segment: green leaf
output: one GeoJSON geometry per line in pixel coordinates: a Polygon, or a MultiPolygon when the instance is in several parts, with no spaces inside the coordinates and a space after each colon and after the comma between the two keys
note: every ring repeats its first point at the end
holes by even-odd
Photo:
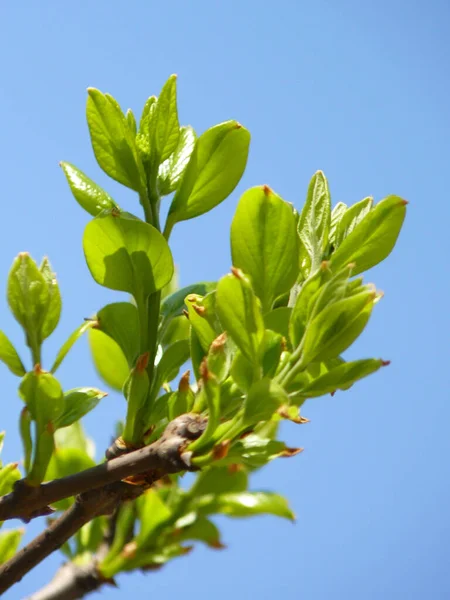
{"type": "Polygon", "coordinates": [[[117,302],[105,306],[97,313],[98,329],[113,339],[119,345],[127,359],[130,368],[133,366],[139,353],[140,338],[139,325],[139,316],[136,306],[129,302],[117,302]]]}
{"type": "Polygon", "coordinates": [[[367,197],[347,209],[342,216],[337,226],[334,241],[335,250],[337,249],[344,239],[353,231],[356,226],[371,210],[373,203],[373,197],[367,197]]]}
{"type": "Polygon", "coordinates": [[[331,217],[329,235],[329,241],[334,247],[335,243],[335,238],[337,229],[341,219],[347,209],[347,205],[342,202],[338,202],[334,208],[331,213],[331,217]]]}
{"type": "Polygon", "coordinates": [[[205,354],[208,352],[210,346],[216,337],[216,332],[207,316],[207,309],[202,304],[202,297],[193,294],[191,294],[185,298],[185,303],[188,309],[189,321],[196,333],[201,346],[205,354]]]}
{"type": "Polygon", "coordinates": [[[107,394],[96,388],[86,387],[76,388],[64,393],[64,408],[62,413],[54,422],[55,428],[59,428],[66,427],[77,421],[96,407],[100,400],[104,398],[107,394]]]}
{"type": "Polygon", "coordinates": [[[19,387],[19,394],[24,401],[33,419],[44,426],[50,423],[54,424],[61,415],[64,409],[64,401],[63,392],[60,384],[56,378],[50,373],[43,371],[39,371],[35,370],[26,374],[22,380],[19,387]]]}
{"type": "Polygon", "coordinates": [[[137,536],[135,539],[136,543],[139,548],[145,547],[151,540],[152,535],[158,527],[170,518],[171,512],[167,506],[162,500],[159,494],[154,490],[150,489],[138,498],[136,502],[140,524],[140,528],[137,536]]]}
{"type": "Polygon", "coordinates": [[[165,161],[160,164],[158,174],[158,190],[161,196],[167,195],[173,192],[178,188],[188,164],[194,148],[197,137],[193,128],[189,126],[185,126],[180,128],[180,134],[178,144],[174,152],[165,161]]]}
{"type": "Polygon", "coordinates": [[[283,497],[277,494],[268,492],[238,492],[234,493],[221,494],[217,496],[205,497],[200,501],[201,510],[203,514],[208,514],[221,513],[231,517],[247,517],[262,514],[270,514],[292,520],[296,519],[293,513],[289,508],[287,500],[283,497]]]}
{"type": "Polygon", "coordinates": [[[54,374],[56,371],[63,361],[76,341],[88,330],[96,325],[96,321],[88,320],[78,327],[69,337],[63,345],[58,352],[55,360],[50,371],[54,374]]]}
{"type": "Polygon", "coordinates": [[[380,359],[364,359],[356,361],[347,362],[337,366],[320,376],[314,379],[300,391],[308,397],[314,397],[332,393],[339,389],[345,390],[352,386],[357,381],[375,372],[388,363],[380,359]]]}
{"type": "Polygon", "coordinates": [[[243,419],[246,424],[251,425],[261,421],[268,421],[281,405],[285,404],[289,404],[289,397],[283,388],[275,382],[267,378],[264,378],[259,381],[255,382],[250,389],[244,403],[244,412],[243,419]]]}
{"type": "Polygon", "coordinates": [[[211,548],[220,549],[224,547],[220,540],[220,532],[215,524],[211,521],[204,517],[197,517],[193,523],[182,529],[177,539],[181,541],[191,540],[204,542],[206,544],[211,548]]]}
{"type": "MultiPolygon", "coordinates": [[[[77,448],[60,448],[55,450],[49,463],[45,478],[46,480],[51,481],[55,479],[70,476],[95,466],[95,463],[89,455],[84,450],[77,448]]],[[[68,497],[53,504],[57,510],[66,510],[74,502],[74,497],[68,497]]]]}
{"type": "Polygon", "coordinates": [[[20,377],[22,377],[26,372],[25,368],[15,348],[7,336],[0,330],[0,359],[8,368],[12,373],[20,377]]]}
{"type": "Polygon", "coordinates": [[[158,390],[164,383],[168,383],[174,379],[178,374],[180,367],[190,358],[190,346],[188,340],[179,340],[166,348],[157,366],[155,381],[155,385],[158,390]]]}
{"type": "Polygon", "coordinates": [[[120,210],[119,206],[113,200],[103,189],[81,171],[71,164],[66,162],[61,162],[60,164],[66,177],[73,195],[81,207],[94,217],[98,215],[104,210],[120,210]]]}
{"type": "Polygon", "coordinates": [[[397,196],[389,196],[377,204],[355,227],[348,236],[344,239],[339,247],[333,254],[331,258],[331,265],[334,270],[342,267],[349,263],[355,263],[356,267],[352,270],[355,275],[371,268],[386,258],[393,249],[401,229],[406,212],[406,201],[397,196]]]}
{"type": "Polygon", "coordinates": [[[209,494],[221,494],[229,492],[242,492],[246,490],[248,485],[248,476],[245,470],[232,471],[226,467],[212,467],[204,470],[198,474],[195,482],[189,492],[189,494],[195,502],[198,497],[209,494]]]}
{"type": "Polygon", "coordinates": [[[110,289],[131,293],[138,302],[145,297],[161,289],[171,280],[174,269],[172,256],[167,242],[157,229],[150,225],[134,218],[129,218],[122,213],[120,216],[109,215],[97,217],[88,224],[84,233],[83,244],[86,261],[92,276],[96,282],[110,289]]]}
{"type": "Polygon", "coordinates": [[[164,319],[167,319],[182,315],[184,309],[188,309],[185,303],[185,299],[188,295],[195,294],[203,296],[212,291],[216,288],[218,282],[199,282],[185,287],[178,290],[165,298],[161,305],[161,314],[164,319]]]}
{"type": "Polygon", "coordinates": [[[88,88],[87,118],[92,145],[98,164],[109,176],[125,186],[139,192],[145,189],[145,174],[138,153],[134,137],[122,112],[116,101],[110,96],[102,94],[98,89],[88,88]]]}
{"type": "Polygon", "coordinates": [[[209,129],[198,138],[181,182],[170,207],[166,228],[169,232],[175,223],[196,217],[212,209],[228,197],[238,184],[243,174],[247,161],[250,138],[249,132],[236,121],[227,121],[209,129]]]}
{"type": "Polygon", "coordinates": [[[264,325],[259,302],[254,293],[247,277],[240,270],[233,270],[232,274],[227,275],[220,280],[217,287],[216,298],[217,313],[224,328],[231,337],[246,358],[253,364],[259,364],[264,336],[264,325]]]}
{"type": "Polygon", "coordinates": [[[175,150],[178,144],[180,132],[180,128],[178,120],[176,85],[177,75],[171,75],[163,87],[157,102],[155,113],[154,134],[155,148],[158,158],[158,162],[161,163],[167,159],[175,150]]]}
{"type": "Polygon", "coordinates": [[[264,320],[265,328],[273,331],[283,336],[287,340],[289,337],[289,323],[291,316],[292,308],[288,307],[281,307],[264,314],[264,320]]]}
{"type": "Polygon", "coordinates": [[[291,206],[274,193],[268,186],[259,186],[251,189],[244,193],[239,202],[231,227],[231,248],[233,265],[241,269],[246,275],[250,276],[256,295],[260,298],[264,312],[270,310],[275,299],[290,289],[297,279],[298,273],[297,257],[298,253],[298,239],[294,214],[291,206]]]}
{"type": "Polygon", "coordinates": [[[336,357],[349,347],[363,331],[370,317],[372,309],[377,297],[375,292],[368,290],[332,304],[319,313],[308,325],[306,329],[303,348],[302,360],[303,364],[336,357]]]}
{"type": "Polygon", "coordinates": [[[207,427],[199,438],[187,446],[193,452],[197,452],[207,444],[212,437],[219,423],[220,415],[220,386],[216,378],[206,368],[201,368],[202,386],[201,391],[204,395],[206,399],[206,403],[208,411],[208,418],[207,427]]]}
{"type": "Polygon", "coordinates": [[[17,463],[10,463],[0,468],[0,496],[6,495],[12,491],[16,481],[20,480],[23,477],[17,467],[17,463]]]}
{"type": "Polygon", "coordinates": [[[6,530],[0,533],[0,564],[3,564],[10,560],[15,554],[25,531],[24,527],[20,529],[10,530],[6,530]]]}
{"type": "Polygon", "coordinates": [[[139,418],[140,412],[148,397],[149,389],[149,378],[145,369],[146,363],[138,360],[137,366],[131,371],[128,379],[124,386],[124,393],[128,402],[126,419],[124,430],[122,436],[125,442],[135,445],[140,443],[145,432],[146,424],[139,418]]]}
{"type": "Polygon", "coordinates": [[[301,213],[298,228],[300,240],[300,267],[304,275],[307,276],[318,268],[322,260],[328,241],[328,234],[330,226],[331,210],[331,202],[330,195],[326,178],[322,171],[317,171],[312,178],[308,188],[307,198],[301,213]]]}
{"type": "Polygon", "coordinates": [[[293,348],[297,347],[301,341],[305,332],[307,323],[312,309],[312,301],[318,291],[322,286],[325,274],[322,270],[318,270],[306,280],[301,287],[296,299],[292,312],[289,324],[289,335],[293,348]]]}
{"type": "Polygon", "coordinates": [[[121,391],[124,384],[129,374],[129,368],[126,357],[117,343],[111,338],[98,329],[91,329],[89,332],[89,343],[95,368],[103,381],[113,389],[121,391]]]}
{"type": "Polygon", "coordinates": [[[50,297],[46,279],[28,253],[20,253],[14,261],[8,277],[7,299],[11,310],[15,318],[21,325],[26,333],[27,345],[32,348],[34,353],[39,353],[39,348],[43,340],[42,333],[42,327],[47,313],[50,297]]]}
{"type": "Polygon", "coordinates": [[[48,291],[49,295],[47,309],[41,328],[41,336],[43,340],[50,336],[58,324],[60,319],[62,304],[61,296],[58,284],[56,279],[56,275],[52,269],[48,258],[44,258],[40,266],[40,271],[43,275],[47,283],[48,291]]]}

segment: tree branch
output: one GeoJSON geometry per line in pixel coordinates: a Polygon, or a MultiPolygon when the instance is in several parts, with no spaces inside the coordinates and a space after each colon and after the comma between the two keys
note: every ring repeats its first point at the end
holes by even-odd
{"type": "Polygon", "coordinates": [[[77,565],[72,562],[67,562],[57,571],[53,579],[41,589],[26,599],[29,600],[76,600],[83,597],[89,593],[97,590],[105,584],[109,583],[114,586],[113,581],[106,581],[98,574],[96,562],[92,562],[86,565],[77,565]]]}
{"type": "MultiPolygon", "coordinates": [[[[51,502],[74,495],[74,489],[82,489],[84,493],[78,496],[74,504],[41,534],[21,550],[9,561],[0,567],[0,594],[22,579],[22,577],[76,533],[82,526],[97,516],[111,514],[123,500],[135,498],[141,494],[144,489],[165,475],[189,469],[188,458],[183,452],[189,442],[199,437],[205,427],[205,419],[197,415],[187,414],[179,417],[169,424],[160,439],[147,447],[123,456],[73,476],[42,485],[35,489],[41,491],[32,496],[33,508],[29,510],[24,509],[23,485],[8,496],[13,497],[19,493],[20,509],[7,517],[16,516],[28,518],[42,513],[50,496],[51,502]],[[145,476],[136,481],[128,483],[119,480],[146,472],[145,476]],[[52,484],[61,494],[56,498],[47,491],[52,484]],[[92,471],[101,481],[93,479],[92,471]],[[92,489],[85,491],[88,483],[92,489]],[[74,478],[78,487],[73,484],[74,478]]],[[[78,578],[73,578],[74,586],[78,578]]],[[[11,499],[7,506],[11,506],[11,499]]]]}
{"type": "Polygon", "coordinates": [[[14,491],[0,499],[0,521],[16,518],[28,521],[35,517],[49,514],[53,511],[48,505],[69,497],[116,482],[129,477],[149,472],[148,483],[152,483],[152,475],[158,479],[163,475],[189,469],[188,457],[183,457],[181,453],[188,442],[200,436],[205,426],[205,419],[199,415],[188,414],[178,417],[168,425],[161,438],[152,444],[73,475],[48,482],[32,488],[23,480],[16,483],[14,491]]]}

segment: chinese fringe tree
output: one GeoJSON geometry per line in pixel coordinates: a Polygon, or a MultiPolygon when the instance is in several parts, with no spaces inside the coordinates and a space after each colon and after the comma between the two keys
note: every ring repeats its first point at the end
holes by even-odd
{"type": "Polygon", "coordinates": [[[23,528],[0,531],[0,593],[8,589],[58,547],[67,559],[52,581],[32,598],[36,600],[76,599],[105,584],[114,584],[114,576],[126,571],[152,570],[191,550],[193,541],[221,549],[220,533],[210,517],[218,513],[240,518],[265,513],[293,519],[287,500],[275,493],[248,490],[249,475],[275,458],[295,456],[301,449],[288,447],[277,438],[280,421],[307,422],[299,411],[305,400],[347,389],[388,363],[374,358],[347,362],[341,355],[363,331],[381,294],[361,274],[389,256],[403,224],[407,202],[391,195],[375,204],[370,196],[351,206],[339,203],[332,209],[327,180],[321,170],[313,175],[303,206],[287,203],[266,185],[254,187],[243,193],[231,225],[231,271],[214,282],[198,282],[178,290],[169,240],[176,223],[200,216],[228,198],[240,180],[247,162],[250,133],[234,119],[212,127],[198,137],[191,126],[179,126],[175,76],[169,77],[158,98],[152,95],[145,104],[138,124],[131,110],[124,114],[114,98],[93,88],[88,89],[87,119],[94,155],[105,173],[137,194],[136,215],[122,210],[112,197],[79,169],[66,162],[60,163],[75,199],[92,217],[83,234],[84,259],[97,284],[126,293],[122,302],[109,303],[80,325],[63,343],[51,366],[41,364],[41,344],[52,334],[60,318],[62,296],[47,257],[38,265],[27,252],[16,257],[8,277],[7,298],[12,313],[23,329],[32,361],[23,362],[10,340],[0,331],[0,358],[19,380],[18,394],[23,403],[18,422],[24,451],[20,471],[17,463],[0,466],[0,519],[47,517],[47,530],[19,551],[23,528]],[[80,420],[107,395],[92,386],[63,390],[56,372],[76,341],[86,332],[97,371],[106,384],[124,395],[123,416],[105,460],[97,464],[80,420]],[[164,228],[160,222],[160,203],[172,197],[164,228]],[[194,483],[187,489],[181,485],[185,471],[195,471],[194,483]]]}

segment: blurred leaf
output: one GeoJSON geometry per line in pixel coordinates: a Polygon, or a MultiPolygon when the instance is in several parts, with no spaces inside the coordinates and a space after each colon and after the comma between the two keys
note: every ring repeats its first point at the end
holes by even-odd
{"type": "Polygon", "coordinates": [[[61,162],[60,164],[66,177],[73,195],[81,207],[94,217],[98,215],[104,210],[121,210],[114,200],[103,189],[81,171],[71,164],[66,162],[61,162]]]}
{"type": "Polygon", "coordinates": [[[171,512],[155,490],[150,489],[137,499],[136,503],[140,525],[138,534],[135,539],[136,543],[139,548],[145,547],[150,542],[150,538],[157,528],[170,518],[171,512]]]}
{"type": "Polygon", "coordinates": [[[96,324],[95,321],[88,320],[78,327],[69,337],[60,349],[52,366],[51,371],[54,374],[64,359],[67,355],[74,344],[85,332],[96,324]]]}
{"type": "Polygon", "coordinates": [[[81,388],[75,388],[64,393],[64,408],[62,413],[54,422],[54,427],[59,428],[66,427],[77,421],[96,407],[100,400],[104,398],[107,394],[96,388],[83,387],[81,388]]]}
{"type": "Polygon", "coordinates": [[[253,364],[259,363],[264,336],[264,325],[259,302],[255,296],[248,278],[241,272],[237,270],[219,280],[216,294],[217,312],[223,326],[246,358],[253,364]]]}
{"type": "Polygon", "coordinates": [[[171,253],[167,242],[157,229],[150,225],[134,218],[130,218],[122,213],[120,216],[109,215],[97,217],[86,226],[83,239],[83,244],[86,261],[92,276],[97,283],[114,290],[123,291],[131,293],[138,303],[143,298],[163,288],[172,278],[174,267],[171,253]]]}
{"type": "Polygon", "coordinates": [[[322,171],[317,171],[312,178],[308,188],[307,198],[301,213],[298,228],[300,239],[300,267],[305,277],[314,272],[319,266],[322,260],[328,241],[328,234],[330,226],[331,208],[331,202],[327,179],[322,171]]]}
{"type": "Polygon", "coordinates": [[[208,497],[202,497],[199,502],[202,513],[207,514],[221,513],[231,517],[247,517],[262,514],[269,514],[293,520],[296,519],[292,511],[291,511],[285,498],[277,494],[268,492],[240,492],[234,493],[221,494],[216,496],[211,495],[208,502],[208,497]]]}
{"type": "Polygon", "coordinates": [[[357,264],[352,273],[355,275],[371,268],[386,258],[392,250],[398,237],[406,212],[406,202],[397,196],[389,196],[382,200],[362,219],[342,242],[338,249],[334,252],[331,258],[331,265],[334,271],[350,263],[357,264]]]}
{"type": "Polygon", "coordinates": [[[288,307],[280,307],[265,314],[264,317],[265,328],[273,331],[283,336],[287,340],[289,337],[289,323],[291,316],[292,308],[288,307]]]}
{"type": "Polygon", "coordinates": [[[8,368],[12,373],[20,377],[22,377],[26,372],[25,368],[15,348],[7,336],[0,330],[0,359],[8,368]]]}
{"type": "Polygon", "coordinates": [[[268,186],[259,186],[246,191],[240,199],[231,227],[231,248],[233,265],[241,269],[246,275],[250,276],[255,294],[260,298],[264,312],[270,310],[275,298],[288,291],[295,282],[298,275],[297,257],[298,253],[298,241],[295,218],[291,206],[274,193],[268,186]]]}
{"type": "Polygon", "coordinates": [[[181,182],[172,202],[167,221],[166,230],[170,230],[175,223],[198,216],[212,209],[228,197],[237,185],[242,176],[247,162],[250,134],[244,127],[235,121],[227,121],[209,129],[198,138],[181,182]]]}
{"type": "Polygon", "coordinates": [[[171,156],[160,164],[158,175],[158,187],[159,193],[163,196],[167,195],[175,191],[179,186],[195,146],[196,136],[195,132],[191,126],[186,126],[180,128],[180,135],[177,147],[171,156]]]}
{"type": "Polygon", "coordinates": [[[10,560],[15,554],[25,531],[24,527],[20,529],[10,530],[6,530],[0,533],[0,564],[3,564],[10,560]]]}
{"type": "Polygon", "coordinates": [[[129,373],[129,367],[125,355],[117,343],[110,337],[98,329],[91,329],[89,332],[89,343],[94,364],[97,371],[102,380],[113,389],[121,391],[129,373]]]}
{"type": "Polygon", "coordinates": [[[128,126],[126,119],[117,103],[111,96],[102,94],[98,89],[88,88],[87,118],[93,150],[99,166],[111,177],[120,183],[138,192],[145,189],[145,174],[138,154],[134,137],[128,126]]]}

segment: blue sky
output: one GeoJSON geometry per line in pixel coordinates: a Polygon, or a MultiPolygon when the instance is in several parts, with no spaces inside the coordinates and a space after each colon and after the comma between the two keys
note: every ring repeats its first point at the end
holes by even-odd
{"type": "MultiPolygon", "coordinates": [[[[223,205],[198,220],[177,225],[172,240],[182,284],[221,276],[230,268],[229,227],[240,192],[251,186],[266,183],[300,209],[311,174],[322,168],[329,179],[333,201],[355,202],[370,194],[378,200],[393,192],[409,200],[408,214],[395,253],[367,276],[386,292],[368,327],[347,356],[390,358],[392,365],[346,392],[307,402],[304,413],[312,423],[283,429],[289,444],[305,446],[305,453],[293,459],[276,461],[253,479],[254,489],[273,489],[287,495],[298,517],[296,525],[266,517],[249,521],[220,519],[228,549],[219,553],[201,548],[154,574],[120,577],[121,590],[107,589],[91,598],[194,598],[201,600],[251,597],[316,600],[339,598],[350,600],[450,598],[450,487],[448,463],[450,436],[448,269],[448,223],[450,215],[446,176],[450,155],[450,116],[449,107],[450,11],[447,2],[318,0],[314,2],[205,1],[160,3],[138,0],[133,2],[59,3],[3,3],[0,9],[2,147],[0,151],[2,231],[0,246],[0,278],[4,283],[14,255],[26,249],[38,260],[47,253],[58,275],[65,303],[61,323],[45,349],[46,366],[65,337],[87,316],[119,296],[94,284],[82,259],[81,236],[88,217],[73,200],[57,162],[69,160],[106,188],[123,207],[138,211],[133,194],[106,178],[94,161],[85,121],[86,87],[93,86],[114,95],[123,106],[139,112],[146,98],[158,91],[170,73],[179,73],[179,118],[200,132],[214,124],[235,117],[252,131],[252,142],[248,168],[237,190],[223,205]]],[[[7,460],[19,460],[17,380],[0,364],[2,410],[0,428],[8,431],[4,455],[7,460]]],[[[124,406],[119,394],[110,394],[84,422],[89,433],[95,437],[100,455],[124,406]]],[[[83,340],[60,370],[64,388],[99,384],[83,340]]],[[[21,599],[46,582],[62,560],[55,554],[4,596],[8,599],[21,599]]],[[[19,344],[23,340],[2,296],[0,300],[0,327],[19,344]]]]}

